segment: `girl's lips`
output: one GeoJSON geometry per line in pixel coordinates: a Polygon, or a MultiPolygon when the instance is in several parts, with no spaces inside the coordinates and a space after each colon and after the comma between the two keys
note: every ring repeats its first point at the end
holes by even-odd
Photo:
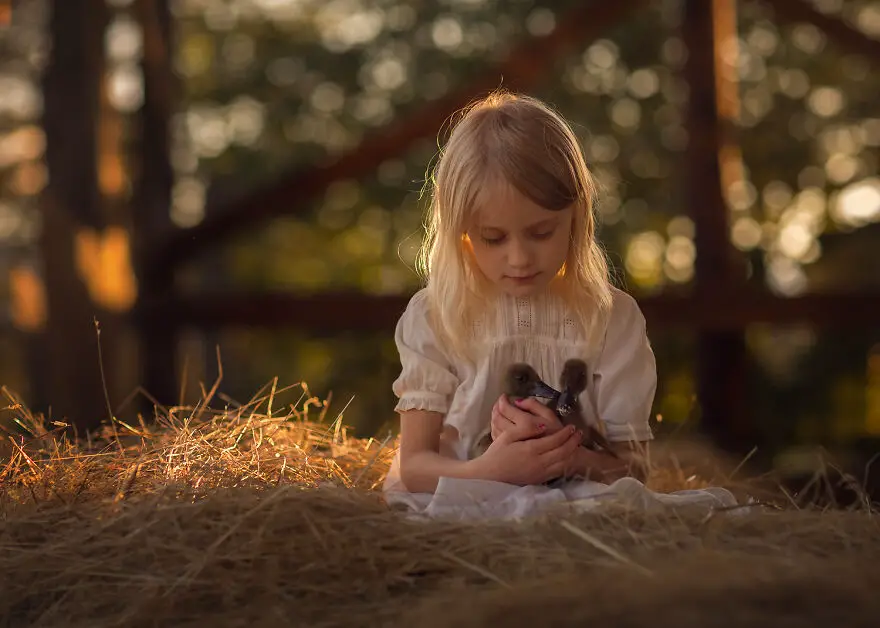
{"type": "Polygon", "coordinates": [[[540,273],[534,273],[534,274],[523,276],[508,276],[508,278],[514,281],[519,282],[527,282],[535,279],[540,273]]]}

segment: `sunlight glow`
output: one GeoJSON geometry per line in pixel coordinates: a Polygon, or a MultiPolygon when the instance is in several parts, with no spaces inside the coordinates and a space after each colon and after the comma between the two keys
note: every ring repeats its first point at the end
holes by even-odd
{"type": "Polygon", "coordinates": [[[431,36],[434,43],[437,47],[443,50],[450,51],[461,45],[463,38],[463,33],[461,25],[458,19],[453,16],[445,16],[437,19],[434,23],[431,30],[431,36]]]}
{"type": "Polygon", "coordinates": [[[556,19],[554,13],[546,8],[540,7],[533,10],[529,15],[526,21],[527,30],[534,36],[542,36],[547,35],[555,29],[556,25],[556,19]]]}
{"type": "Polygon", "coordinates": [[[345,93],[342,87],[335,83],[329,81],[318,84],[312,92],[310,99],[311,105],[317,110],[324,113],[335,113],[339,111],[344,107],[345,101],[345,93]]]}
{"type": "Polygon", "coordinates": [[[804,292],[807,286],[807,281],[805,273],[798,263],[790,259],[780,256],[773,256],[767,266],[767,282],[771,290],[785,296],[795,296],[804,292]]]}
{"type": "Polygon", "coordinates": [[[733,224],[731,228],[731,240],[736,247],[741,250],[746,251],[754,249],[760,244],[762,236],[762,229],[759,223],[751,217],[745,216],[737,219],[733,224]]]}
{"type": "Polygon", "coordinates": [[[641,99],[646,99],[656,94],[660,88],[660,84],[659,77],[656,71],[650,68],[642,68],[633,72],[630,76],[628,82],[628,86],[631,94],[635,97],[641,99]]]}
{"type": "Polygon", "coordinates": [[[107,29],[105,36],[105,46],[108,56],[115,62],[135,62],[141,57],[143,46],[143,34],[140,25],[132,18],[124,14],[115,17],[107,29]]]}
{"type": "Polygon", "coordinates": [[[789,69],[780,71],[778,75],[779,88],[782,93],[793,99],[797,99],[806,96],[810,88],[810,81],[808,75],[803,70],[797,69],[789,69]]]}
{"type": "Polygon", "coordinates": [[[44,326],[47,319],[47,312],[45,288],[42,280],[34,269],[28,266],[19,265],[9,269],[10,309],[10,316],[13,324],[19,329],[32,332],[40,329],[44,326]]]}
{"type": "Polygon", "coordinates": [[[833,87],[817,87],[810,95],[808,99],[808,106],[813,112],[822,117],[829,118],[838,115],[844,109],[846,102],[844,94],[840,89],[833,87]]]}
{"type": "Polygon", "coordinates": [[[240,96],[231,102],[226,109],[226,116],[227,134],[231,141],[244,146],[252,146],[256,144],[263,134],[265,123],[265,105],[247,96],[240,96]]]}
{"type": "Polygon", "coordinates": [[[127,113],[133,112],[140,108],[143,102],[144,94],[143,76],[139,66],[132,63],[125,63],[115,67],[109,77],[108,90],[108,97],[112,106],[119,111],[127,113]]]}
{"type": "Polygon", "coordinates": [[[611,107],[610,115],[615,124],[625,129],[632,130],[639,126],[641,118],[641,108],[637,101],[627,98],[621,98],[614,103],[611,107]]]}
{"type": "Polygon", "coordinates": [[[880,220],[880,178],[872,177],[852,184],[843,189],[838,195],[832,210],[834,219],[841,224],[853,227],[859,227],[880,220]]]}
{"type": "Polygon", "coordinates": [[[661,278],[661,263],[664,255],[665,243],[663,238],[658,232],[650,231],[634,235],[630,240],[625,259],[625,267],[635,281],[642,285],[651,286],[658,284],[661,278]]]}
{"type": "Polygon", "coordinates": [[[7,240],[18,231],[22,223],[22,217],[19,209],[8,203],[0,201],[0,241],[7,240]]]}
{"type": "Polygon", "coordinates": [[[42,96],[36,84],[24,77],[10,74],[0,75],[0,115],[7,115],[18,120],[28,120],[36,117],[42,112],[42,96]]]}
{"type": "Polygon", "coordinates": [[[20,127],[4,136],[0,134],[0,169],[23,161],[34,160],[42,156],[45,150],[46,143],[44,131],[39,127],[34,125],[29,125],[20,127]]]}
{"type": "Polygon", "coordinates": [[[875,3],[869,3],[859,9],[857,20],[857,26],[862,32],[874,38],[880,37],[880,7],[875,3]]]}
{"type": "Polygon", "coordinates": [[[204,217],[206,191],[205,186],[200,180],[194,177],[181,177],[176,181],[172,191],[172,198],[171,219],[177,226],[185,228],[198,224],[204,217]]]}
{"type": "Polygon", "coordinates": [[[671,219],[667,225],[667,232],[671,239],[676,236],[683,236],[692,240],[695,236],[695,225],[693,221],[689,216],[680,215],[671,219]]]}
{"type": "Polygon", "coordinates": [[[829,179],[834,183],[841,184],[848,182],[858,175],[861,168],[861,161],[851,155],[842,153],[835,153],[830,156],[825,165],[825,170],[829,179]]]}

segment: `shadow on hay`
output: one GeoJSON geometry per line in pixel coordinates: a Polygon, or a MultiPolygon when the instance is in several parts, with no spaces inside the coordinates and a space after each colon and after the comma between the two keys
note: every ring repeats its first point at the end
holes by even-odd
{"type": "Polygon", "coordinates": [[[448,592],[430,598],[400,618],[399,625],[426,628],[481,628],[485,626],[568,628],[595,626],[675,628],[696,626],[725,628],[766,626],[776,628],[818,627],[863,628],[875,627],[880,619],[880,569],[876,562],[849,558],[794,560],[778,557],[739,557],[734,555],[711,554],[653,561],[651,575],[616,567],[588,572],[571,571],[547,580],[488,590],[448,592]]]}

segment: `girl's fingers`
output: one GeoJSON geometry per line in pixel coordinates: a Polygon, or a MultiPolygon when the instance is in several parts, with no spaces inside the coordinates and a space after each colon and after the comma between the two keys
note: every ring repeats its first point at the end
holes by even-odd
{"type": "Polygon", "coordinates": [[[530,397],[513,404],[508,403],[515,411],[517,410],[530,413],[539,417],[547,421],[551,421],[557,418],[553,410],[536,399],[532,397],[530,397]]]}
{"type": "Polygon", "coordinates": [[[568,426],[536,441],[533,445],[536,454],[540,455],[552,452],[560,448],[574,436],[575,431],[573,426],[568,426]]]}
{"type": "MultiPolygon", "coordinates": [[[[518,441],[532,439],[543,434],[545,430],[545,426],[541,425],[529,424],[520,424],[514,423],[505,427],[504,431],[500,435],[497,441],[501,441],[509,444],[518,441]]],[[[545,440],[543,438],[536,440],[545,440]]]]}
{"type": "Polygon", "coordinates": [[[493,411],[490,422],[490,427],[493,439],[497,439],[498,435],[504,432],[511,424],[508,420],[504,418],[497,412],[493,411]]]}
{"type": "Polygon", "coordinates": [[[502,413],[493,410],[491,417],[491,423],[497,427],[504,429],[514,424],[514,422],[505,417],[502,413]]]}
{"type": "Polygon", "coordinates": [[[498,412],[501,417],[513,424],[534,423],[534,418],[512,406],[505,398],[498,402],[499,407],[498,412]]]}
{"type": "Polygon", "coordinates": [[[513,423],[526,423],[550,425],[554,425],[558,420],[552,410],[533,399],[529,400],[537,406],[535,412],[531,412],[526,409],[519,408],[512,404],[508,399],[504,398],[499,403],[499,413],[513,423]]]}

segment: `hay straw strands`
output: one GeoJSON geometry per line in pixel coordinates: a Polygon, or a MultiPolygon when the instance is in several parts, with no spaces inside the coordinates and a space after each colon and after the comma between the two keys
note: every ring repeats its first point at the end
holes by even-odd
{"type": "MultiPolygon", "coordinates": [[[[876,588],[880,583],[880,528],[872,512],[796,510],[782,499],[776,509],[712,513],[689,508],[643,512],[610,509],[588,514],[565,511],[518,523],[415,522],[385,507],[378,491],[395,450],[395,440],[350,438],[340,420],[329,420],[326,403],[316,401],[305,385],[296,407],[280,408],[276,381],[249,402],[212,409],[208,403],[160,409],[153,424],[74,439],[50,431],[40,418],[16,409],[29,436],[8,438],[9,459],[0,459],[0,626],[327,626],[526,626],[577,626],[590,624],[683,626],[806,625],[823,616],[833,626],[874,626],[860,621],[862,612],[880,611],[876,588]],[[791,612],[793,593],[806,596],[791,612]],[[307,409],[322,409],[315,421],[307,409]]],[[[724,483],[686,468],[653,468],[649,484],[664,491],[724,483]]]]}

